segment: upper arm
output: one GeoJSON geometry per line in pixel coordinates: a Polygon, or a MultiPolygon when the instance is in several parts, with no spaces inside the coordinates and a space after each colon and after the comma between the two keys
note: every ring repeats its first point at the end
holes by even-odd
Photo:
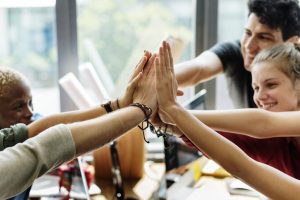
{"type": "Polygon", "coordinates": [[[211,51],[205,51],[197,57],[189,61],[184,62],[176,65],[175,68],[176,79],[177,79],[179,86],[183,87],[186,86],[192,86],[200,82],[202,82],[210,79],[223,72],[223,65],[221,61],[217,55],[213,52],[211,51]]]}
{"type": "Polygon", "coordinates": [[[201,111],[190,111],[192,114],[204,123],[214,129],[218,131],[222,131],[235,133],[257,138],[261,138],[296,136],[300,136],[300,127],[299,123],[300,119],[300,111],[280,112],[272,112],[260,109],[235,109],[233,110],[223,110],[201,111]]]}
{"type": "Polygon", "coordinates": [[[270,136],[271,137],[279,137],[296,136],[294,137],[300,136],[300,127],[299,123],[300,119],[300,112],[298,111],[291,111],[289,112],[275,112],[277,113],[272,112],[268,112],[266,117],[265,134],[266,137],[270,136]]]}
{"type": "Polygon", "coordinates": [[[24,124],[20,124],[22,123],[11,126],[10,128],[1,129],[0,132],[0,151],[4,150],[5,148],[13,146],[18,143],[24,142],[27,138],[28,140],[28,133],[27,126],[24,124]]]}

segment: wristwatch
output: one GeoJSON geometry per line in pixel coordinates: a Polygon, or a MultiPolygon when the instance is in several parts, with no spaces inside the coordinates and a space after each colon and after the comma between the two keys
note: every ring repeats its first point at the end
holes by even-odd
{"type": "Polygon", "coordinates": [[[109,113],[113,111],[111,105],[111,101],[108,101],[108,102],[101,105],[103,108],[104,106],[104,110],[105,109],[107,113],[109,113]]]}

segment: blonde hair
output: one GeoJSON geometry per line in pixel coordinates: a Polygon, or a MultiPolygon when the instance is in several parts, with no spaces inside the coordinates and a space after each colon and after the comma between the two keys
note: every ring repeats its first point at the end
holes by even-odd
{"type": "Polygon", "coordinates": [[[29,85],[29,81],[28,80],[24,75],[17,71],[11,68],[5,67],[0,67],[0,97],[4,97],[8,95],[11,90],[12,87],[16,85],[21,83],[25,83],[29,85]]]}
{"type": "Polygon", "coordinates": [[[264,62],[274,62],[283,63],[279,65],[274,65],[276,66],[294,82],[298,79],[300,79],[300,44],[287,43],[283,43],[283,44],[276,45],[272,48],[263,50],[257,55],[256,56],[251,65],[251,68],[255,66],[256,64],[264,62]]]}

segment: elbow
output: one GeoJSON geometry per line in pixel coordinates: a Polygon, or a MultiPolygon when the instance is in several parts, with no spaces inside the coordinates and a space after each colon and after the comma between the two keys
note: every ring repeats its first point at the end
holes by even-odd
{"type": "Polygon", "coordinates": [[[258,138],[262,139],[274,137],[277,137],[277,134],[279,130],[274,123],[275,122],[276,124],[276,121],[274,117],[274,113],[275,115],[276,113],[269,111],[264,110],[260,110],[260,111],[262,114],[263,118],[258,120],[260,121],[257,123],[262,123],[262,127],[260,131],[261,134],[258,134],[261,136],[258,138]]]}
{"type": "Polygon", "coordinates": [[[251,123],[253,124],[246,135],[248,135],[248,136],[260,139],[264,139],[272,137],[276,137],[275,133],[276,133],[275,127],[274,124],[274,112],[269,111],[260,109],[253,109],[252,112],[254,112],[253,114],[255,121],[254,119],[251,123]]]}

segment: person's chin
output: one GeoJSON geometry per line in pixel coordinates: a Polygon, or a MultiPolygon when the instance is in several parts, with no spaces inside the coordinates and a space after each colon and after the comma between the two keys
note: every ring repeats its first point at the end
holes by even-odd
{"type": "Polygon", "coordinates": [[[254,59],[254,57],[252,56],[245,56],[244,61],[244,65],[246,70],[250,71],[250,68],[252,63],[254,59]]]}

